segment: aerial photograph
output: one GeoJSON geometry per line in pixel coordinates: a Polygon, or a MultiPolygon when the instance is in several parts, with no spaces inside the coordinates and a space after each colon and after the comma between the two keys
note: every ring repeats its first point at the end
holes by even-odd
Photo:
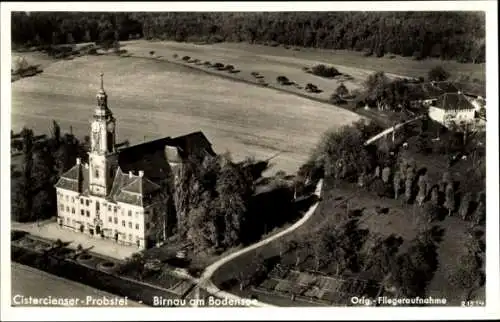
{"type": "Polygon", "coordinates": [[[2,270],[10,268],[11,307],[302,307],[484,307],[486,303],[486,131],[487,119],[486,72],[486,20],[484,11],[301,11],[225,12],[11,11],[10,206],[10,263],[3,263],[2,270]]]}

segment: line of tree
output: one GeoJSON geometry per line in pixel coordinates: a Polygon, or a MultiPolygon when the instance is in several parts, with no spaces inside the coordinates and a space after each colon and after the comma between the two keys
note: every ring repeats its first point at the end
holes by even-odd
{"type": "Polygon", "coordinates": [[[87,156],[85,152],[85,143],[81,143],[73,134],[67,133],[62,135],[58,124],[53,121],[52,133],[50,137],[37,140],[32,130],[24,127],[20,134],[21,139],[17,143],[12,142],[13,146],[20,145],[21,151],[20,162],[11,169],[11,215],[13,220],[21,222],[35,221],[48,218],[56,214],[56,193],[54,186],[61,174],[70,169],[76,162],[76,156],[81,157],[84,161],[87,156]]]}
{"type": "Polygon", "coordinates": [[[148,39],[162,39],[166,40],[218,42],[222,41],[279,44],[286,46],[366,51],[368,55],[383,56],[387,53],[420,59],[431,57],[456,60],[462,62],[481,63],[485,61],[485,17],[483,12],[232,12],[148,12],[125,13],[59,12],[13,12],[12,17],[12,42],[18,45],[56,44],[76,42],[95,42],[108,33],[117,32],[119,40],[141,37],[148,39]]]}
{"type": "Polygon", "coordinates": [[[241,241],[248,211],[250,199],[254,191],[253,178],[247,169],[232,161],[228,153],[214,157],[208,157],[203,160],[193,159],[183,164],[179,174],[174,197],[177,217],[177,232],[181,238],[185,238],[193,243],[195,251],[202,251],[224,249],[238,245],[241,241]]]}

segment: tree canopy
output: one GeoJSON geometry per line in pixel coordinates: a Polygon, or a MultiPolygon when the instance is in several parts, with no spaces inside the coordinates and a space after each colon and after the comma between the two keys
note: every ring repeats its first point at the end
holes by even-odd
{"type": "Polygon", "coordinates": [[[396,55],[411,56],[420,59],[428,57],[457,60],[463,62],[481,63],[485,61],[485,15],[481,12],[129,12],[32,12],[28,15],[24,12],[13,12],[12,17],[12,42],[17,45],[61,44],[73,41],[77,43],[102,40],[101,36],[105,33],[107,39],[114,40],[115,31],[119,40],[134,39],[138,37],[167,40],[216,42],[225,41],[274,44],[331,49],[363,50],[381,57],[388,53],[396,55]]]}

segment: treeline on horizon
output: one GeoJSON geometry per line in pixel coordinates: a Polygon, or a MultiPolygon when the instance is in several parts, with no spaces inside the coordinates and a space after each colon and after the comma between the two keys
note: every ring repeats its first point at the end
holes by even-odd
{"type": "Polygon", "coordinates": [[[446,12],[183,12],[133,12],[129,13],[85,12],[12,12],[12,43],[16,46],[52,45],[85,42],[97,42],[105,40],[124,40],[142,38],[148,39],[173,40],[181,42],[243,42],[301,47],[363,51],[368,55],[381,57],[387,54],[398,55],[420,59],[431,57],[468,63],[485,63],[485,17],[483,12],[451,12],[446,12]]]}

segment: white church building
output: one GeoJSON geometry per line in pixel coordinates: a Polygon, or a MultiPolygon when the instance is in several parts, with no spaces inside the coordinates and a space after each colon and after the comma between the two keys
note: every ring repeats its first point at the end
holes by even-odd
{"type": "Polygon", "coordinates": [[[216,155],[207,139],[200,131],[174,138],[167,137],[120,149],[116,146],[116,120],[108,106],[108,97],[104,89],[101,73],[101,87],[97,95],[97,104],[94,110],[90,130],[91,145],[87,165],[77,158],[75,165],[61,176],[55,186],[57,193],[58,222],[60,226],[82,233],[102,238],[110,239],[122,244],[135,245],[140,249],[148,248],[166,239],[175,224],[172,220],[175,216],[167,205],[165,191],[166,185],[175,181],[177,172],[189,155],[216,155]]]}

